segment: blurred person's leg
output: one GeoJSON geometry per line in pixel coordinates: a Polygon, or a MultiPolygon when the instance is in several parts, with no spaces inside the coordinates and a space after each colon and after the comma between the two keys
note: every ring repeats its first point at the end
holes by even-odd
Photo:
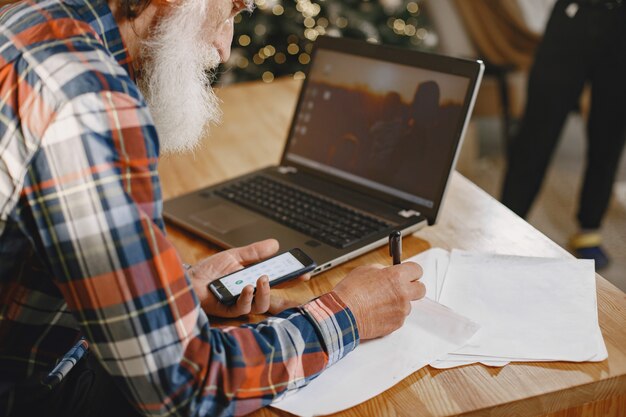
{"type": "Polygon", "coordinates": [[[522,217],[526,216],[541,186],[548,165],[552,156],[565,120],[569,112],[575,108],[585,82],[588,67],[587,58],[589,40],[585,35],[585,30],[587,15],[580,10],[571,18],[566,10],[573,2],[560,0],[556,4],[549,21],[543,38],[536,52],[533,66],[529,75],[527,100],[525,114],[518,134],[512,142],[508,157],[508,165],[503,187],[502,202],[522,217]]]}
{"type": "Polygon", "coordinates": [[[619,12],[603,12],[612,14],[597,22],[597,30],[607,30],[598,48],[597,61],[592,76],[592,99],[588,125],[587,165],[582,190],[578,219],[582,229],[598,229],[609,204],[616,173],[625,142],[626,114],[626,7],[621,7],[619,12]]]}
{"type": "Polygon", "coordinates": [[[601,246],[599,230],[610,201],[615,178],[626,139],[626,6],[615,9],[596,8],[594,18],[590,23],[589,31],[596,46],[593,69],[590,75],[592,84],[592,99],[588,125],[588,138],[586,158],[587,162],[580,200],[578,219],[581,231],[573,237],[570,244],[578,257],[595,259],[597,269],[607,266],[609,261],[601,246]]]}

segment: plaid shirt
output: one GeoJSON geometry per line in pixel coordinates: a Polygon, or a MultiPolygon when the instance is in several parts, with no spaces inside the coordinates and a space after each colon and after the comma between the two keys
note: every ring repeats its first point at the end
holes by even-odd
{"type": "Polygon", "coordinates": [[[51,385],[59,381],[88,347],[139,411],[147,415],[226,415],[247,413],[266,405],[289,389],[300,387],[354,348],[359,341],[353,315],[333,293],[254,325],[212,329],[177,255],[164,233],[160,185],[157,171],[158,143],[156,132],[145,103],[134,82],[130,62],[115,21],[105,0],[43,0],[9,5],[0,10],[0,415],[7,415],[15,383],[43,372],[51,385]]]}

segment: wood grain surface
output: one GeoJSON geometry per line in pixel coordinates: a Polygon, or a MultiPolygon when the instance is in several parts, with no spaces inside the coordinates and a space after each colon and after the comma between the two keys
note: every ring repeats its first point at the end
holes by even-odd
{"type": "MultiPolygon", "coordinates": [[[[610,357],[601,363],[534,363],[514,364],[501,368],[489,368],[478,364],[447,370],[436,370],[426,366],[378,397],[340,414],[344,416],[407,416],[426,417],[459,415],[468,416],[530,416],[545,415],[551,417],[626,416],[626,295],[598,275],[597,286],[600,323],[610,357]]],[[[290,80],[278,80],[271,84],[245,83],[223,89],[218,93],[223,102],[224,116],[222,125],[213,128],[200,149],[193,154],[164,157],[159,165],[165,199],[170,198],[279,161],[301,82],[290,80]]],[[[404,239],[404,256],[409,257],[431,246],[522,255],[568,257],[567,252],[459,174],[454,173],[438,223],[404,239]]],[[[383,247],[313,278],[310,282],[275,291],[303,302],[329,290],[351,269],[362,264],[391,262],[383,247]]],[[[173,226],[168,226],[169,237],[179,251],[183,260],[192,263],[220,249],[173,226]]],[[[265,407],[252,415],[259,416],[284,416],[289,414],[265,407]]],[[[248,318],[255,321],[263,316],[248,318]]]]}

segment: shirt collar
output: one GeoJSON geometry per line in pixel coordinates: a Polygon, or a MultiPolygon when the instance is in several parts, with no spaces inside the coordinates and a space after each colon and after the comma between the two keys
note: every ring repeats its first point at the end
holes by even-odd
{"type": "Polygon", "coordinates": [[[135,78],[132,66],[132,58],[128,53],[122,38],[119,28],[107,3],[106,0],[61,0],[61,2],[74,9],[80,19],[89,24],[98,35],[107,50],[128,73],[133,81],[135,78]]]}

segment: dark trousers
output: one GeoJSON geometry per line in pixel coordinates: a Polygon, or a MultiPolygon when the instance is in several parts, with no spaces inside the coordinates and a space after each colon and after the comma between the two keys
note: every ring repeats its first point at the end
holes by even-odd
{"type": "Polygon", "coordinates": [[[140,415],[127,400],[109,375],[92,355],[80,360],[59,385],[51,390],[41,385],[41,375],[36,376],[31,380],[19,385],[10,401],[13,405],[12,410],[7,417],[139,417],[140,415]]]}
{"type": "Polygon", "coordinates": [[[528,95],[525,113],[518,135],[513,139],[508,156],[508,166],[501,199],[503,203],[522,217],[526,216],[540,188],[568,113],[576,108],[582,89],[587,81],[591,84],[592,100],[587,129],[586,167],[577,218],[581,227],[589,229],[599,228],[609,203],[615,177],[625,140],[626,114],[626,6],[615,6],[611,9],[604,4],[590,5],[583,1],[574,17],[567,16],[566,10],[575,0],[558,0],[551,16],[543,39],[537,50],[534,63],[529,76],[528,95]]]}

